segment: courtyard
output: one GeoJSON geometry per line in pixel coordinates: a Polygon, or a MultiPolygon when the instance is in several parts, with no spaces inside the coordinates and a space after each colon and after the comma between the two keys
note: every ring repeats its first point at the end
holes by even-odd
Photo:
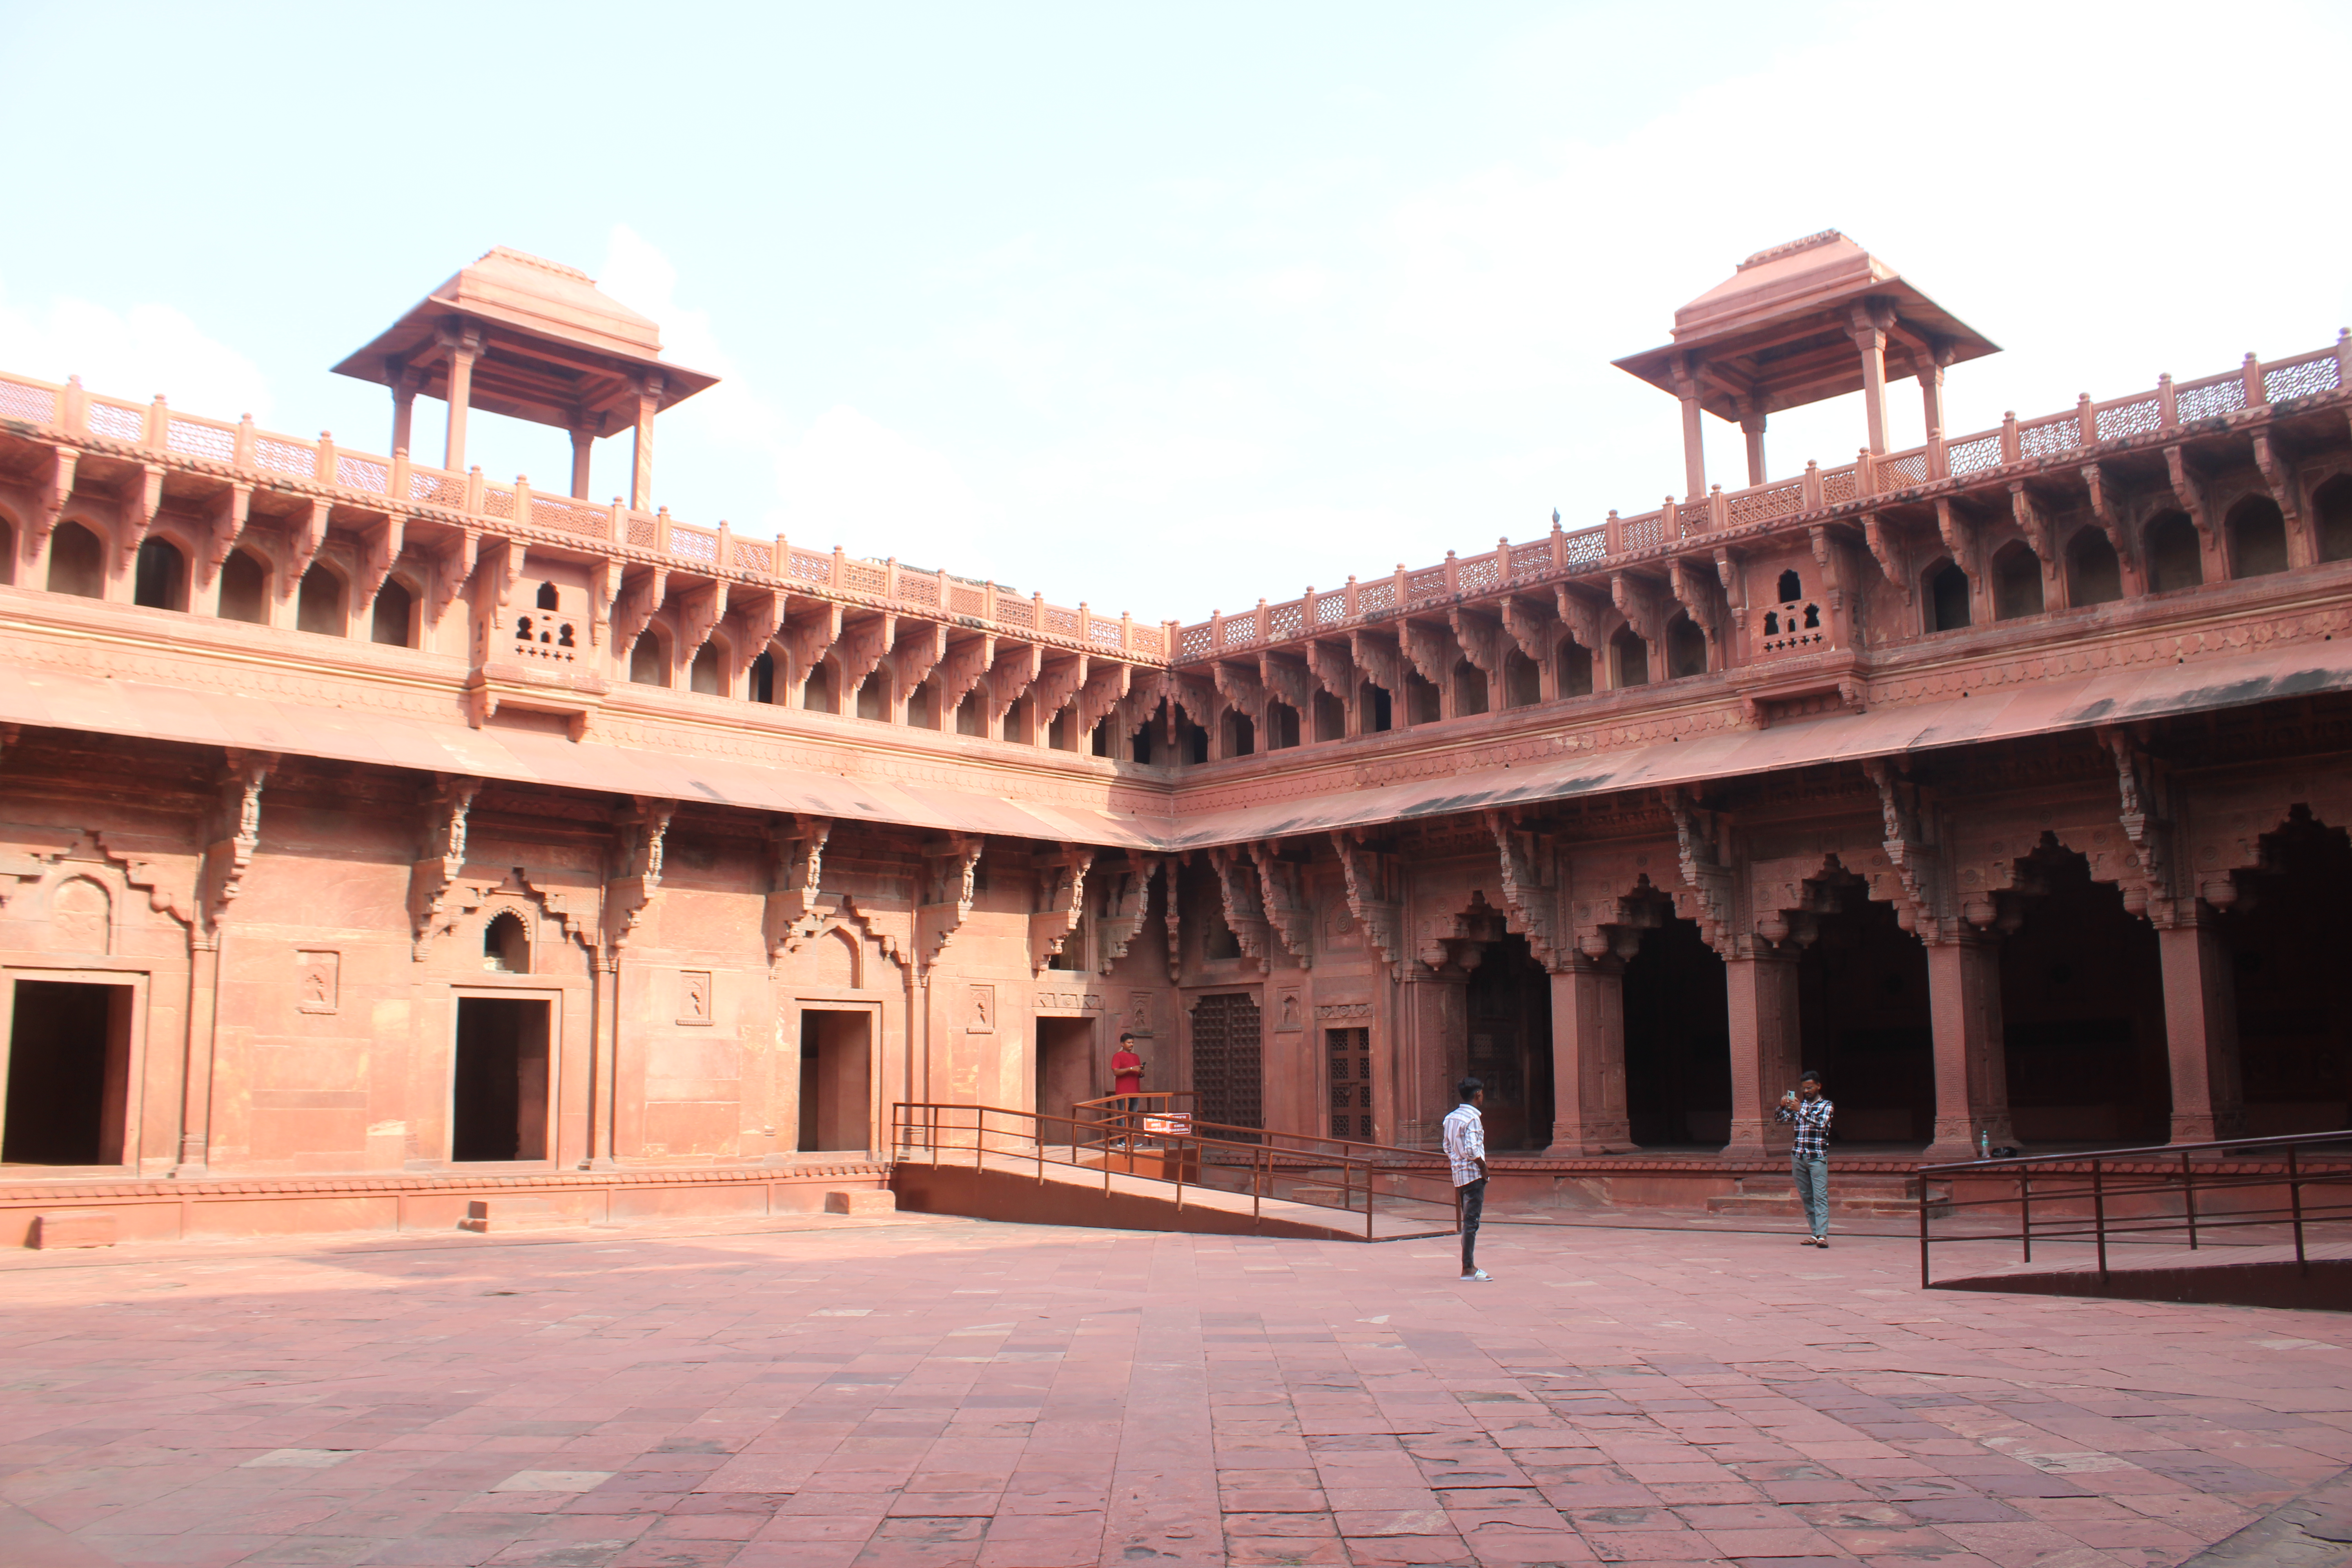
{"type": "Polygon", "coordinates": [[[1847,1237],[1819,1253],[1781,1234],[1493,1226],[1480,1249],[1493,1283],[1458,1282],[1449,1240],[1356,1245],[1045,1228],[912,1215],[745,1228],[265,1243],[18,1256],[0,1278],[0,1559],[15,1568],[205,1568],[241,1563],[635,1568],[846,1568],[853,1564],[1398,1564],[1939,1563],[1952,1568],[2177,1564],[2343,1471],[2352,1450],[2352,1321],[2324,1313],[1916,1290],[1915,1248],[1900,1237],[1847,1237]]]}

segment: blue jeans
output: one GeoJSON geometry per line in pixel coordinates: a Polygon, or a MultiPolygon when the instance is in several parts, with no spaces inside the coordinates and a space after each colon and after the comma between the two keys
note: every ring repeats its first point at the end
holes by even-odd
{"type": "Polygon", "coordinates": [[[1811,1234],[1817,1237],[1826,1236],[1828,1219],[1827,1163],[1825,1159],[1810,1160],[1792,1155],[1792,1172],[1797,1194],[1803,1205],[1811,1234]]]}
{"type": "Polygon", "coordinates": [[[1459,1210],[1463,1272],[1466,1275],[1475,1271],[1475,1240],[1482,1216],[1487,1178],[1481,1177],[1456,1187],[1459,1210]]]}

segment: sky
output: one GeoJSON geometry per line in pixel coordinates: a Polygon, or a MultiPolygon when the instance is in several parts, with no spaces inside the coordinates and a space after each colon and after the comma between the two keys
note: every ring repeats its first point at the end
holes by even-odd
{"type": "MultiPolygon", "coordinates": [[[[1650,509],[1682,482],[1677,405],[1609,362],[1667,340],[1674,310],[1759,249],[1831,226],[1851,235],[2005,351],[1949,373],[1951,434],[2200,374],[2325,346],[2352,316],[2352,205],[2330,196],[2342,165],[2341,84],[2352,6],[2288,4],[1999,5],[1148,4],[213,6],[0,2],[16,152],[0,238],[0,368],[212,415],[384,452],[389,395],[328,368],[492,245],[567,261],[661,324],[667,357],[724,379],[659,422],[655,496],[679,519],[992,580],[1100,612],[1188,621],[1541,534],[1650,509]]],[[[489,476],[562,489],[570,463],[562,432],[476,413],[467,448],[489,476]]],[[[1773,475],[1852,460],[1864,426],[1853,397],[1771,417],[1773,475]]],[[[1745,482],[1738,428],[1709,419],[1709,476],[1745,482]]],[[[593,495],[626,489],[626,438],[598,443],[593,495]]],[[[1909,382],[1892,388],[1893,441],[1922,439],[1909,382]]],[[[438,460],[441,406],[419,405],[418,458],[438,460]]]]}

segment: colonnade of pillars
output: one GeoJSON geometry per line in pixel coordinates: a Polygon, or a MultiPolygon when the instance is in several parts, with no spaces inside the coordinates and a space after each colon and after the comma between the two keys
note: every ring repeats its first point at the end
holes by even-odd
{"type": "MultiPolygon", "coordinates": [[[[1985,1135],[1995,1145],[2017,1144],[2008,1100],[1999,937],[1972,936],[1927,945],[1935,1111],[1927,1160],[1969,1158],[1985,1135]]],[[[2244,1130],[2233,981],[2229,951],[2209,912],[2159,932],[2162,991],[2171,1093],[2170,1138],[2176,1143],[2234,1137],[2244,1130]]],[[[1554,1126],[1551,1157],[1576,1157],[1633,1150],[1627,1105],[1622,962],[1615,957],[1578,960],[1551,974],[1554,1126]]],[[[1772,1115],[1776,1102],[1801,1068],[1797,956],[1791,953],[1726,959],[1733,1100],[1725,1158],[1761,1159],[1784,1151],[1789,1138],[1772,1115]]]]}

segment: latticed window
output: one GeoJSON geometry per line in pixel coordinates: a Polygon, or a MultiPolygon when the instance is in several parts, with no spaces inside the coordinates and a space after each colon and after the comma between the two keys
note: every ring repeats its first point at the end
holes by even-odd
{"type": "Polygon", "coordinates": [[[1374,1136],[1374,1079],[1369,1028],[1342,1028],[1326,1030],[1331,1137],[1369,1140],[1374,1136]]]}

